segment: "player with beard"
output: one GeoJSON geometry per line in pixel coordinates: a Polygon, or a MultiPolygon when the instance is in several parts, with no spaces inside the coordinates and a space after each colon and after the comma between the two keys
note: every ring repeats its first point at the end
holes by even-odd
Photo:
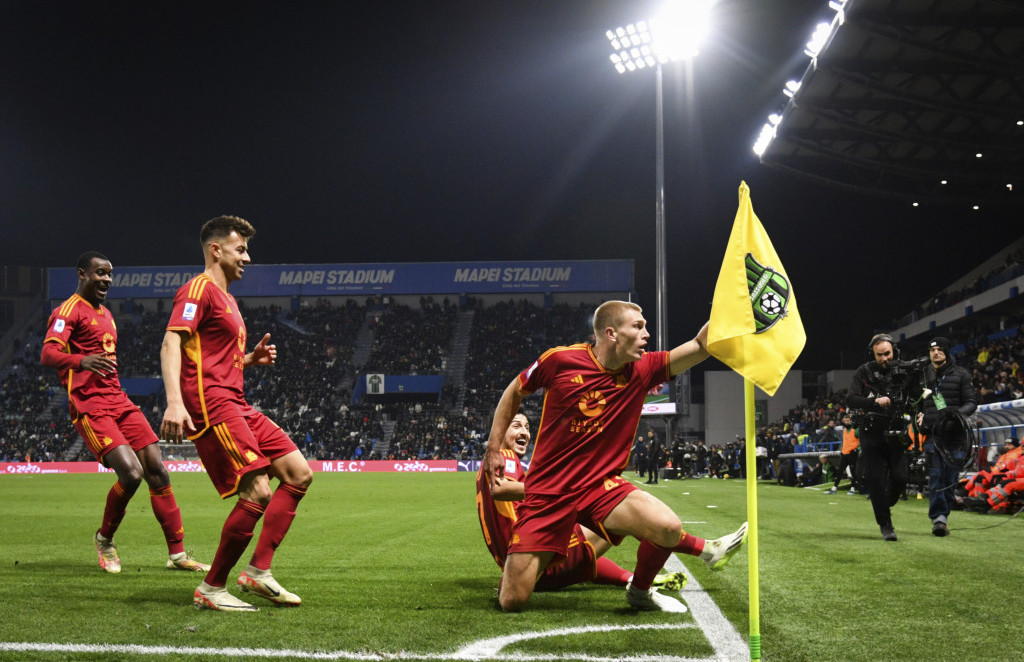
{"type": "Polygon", "coordinates": [[[100,568],[109,573],[119,573],[122,566],[112,539],[125,515],[127,506],[144,479],[149,487],[151,506],[164,534],[169,554],[166,568],[204,572],[210,567],[192,559],[184,550],[184,531],[180,513],[154,432],[143,414],[121,388],[116,354],[117,330],[111,311],[103,305],[112,282],[113,267],[106,256],[91,250],[80,256],[77,264],[78,284],[76,293],[51,312],[41,354],[41,364],[56,369],[67,393],[72,423],[99,462],[116,473],[117,480],[108,492],[101,525],[94,538],[100,568]]]}
{"type": "Polygon", "coordinates": [[[533,459],[525,480],[525,498],[520,506],[505,564],[499,602],[504,611],[522,610],[534,590],[537,580],[551,563],[565,559],[576,523],[581,523],[615,546],[628,534],[641,541],[634,576],[627,588],[627,602],[636,609],[683,612],[687,609],[678,600],[656,593],[651,584],[673,551],[700,557],[714,569],[722,568],[746,540],[746,522],[734,533],[710,542],[684,532],[679,519],[664,503],[622,478],[647,391],[707,358],[707,324],[695,338],[667,352],[646,352],[649,335],[640,307],[631,302],[609,301],[598,307],[594,316],[595,345],[580,344],[550,349],[509,383],[497,405],[482,468],[494,487],[498,487],[506,469],[501,449],[505,433],[525,396],[543,388],[546,394],[533,459]]]}

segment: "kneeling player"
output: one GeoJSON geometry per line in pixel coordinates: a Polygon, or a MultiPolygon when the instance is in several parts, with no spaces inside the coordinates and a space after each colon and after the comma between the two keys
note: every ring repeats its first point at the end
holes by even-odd
{"type": "MultiPolygon", "coordinates": [[[[505,434],[502,451],[506,471],[496,487],[491,487],[485,472],[479,472],[477,479],[477,508],[485,543],[499,567],[503,568],[512,534],[512,526],[516,519],[516,503],[524,498],[523,470],[521,462],[531,439],[529,421],[522,413],[515,415],[505,434]]],[[[585,527],[576,524],[570,540],[567,557],[559,563],[550,565],[539,578],[536,585],[537,591],[551,591],[575,584],[591,582],[625,587],[633,574],[603,556],[611,547],[610,543],[585,527]]],[[[678,590],[688,581],[685,573],[667,573],[656,577],[655,585],[678,590]]]]}

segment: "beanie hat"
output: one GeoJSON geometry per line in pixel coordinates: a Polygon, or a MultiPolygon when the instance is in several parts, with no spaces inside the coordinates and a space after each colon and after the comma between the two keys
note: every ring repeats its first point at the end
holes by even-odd
{"type": "Polygon", "coordinates": [[[948,338],[942,337],[934,337],[929,343],[929,349],[935,347],[939,347],[947,357],[950,355],[950,342],[948,338]]]}

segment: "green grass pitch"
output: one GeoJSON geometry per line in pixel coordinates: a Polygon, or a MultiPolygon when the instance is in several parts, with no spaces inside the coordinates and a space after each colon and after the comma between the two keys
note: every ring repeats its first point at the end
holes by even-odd
{"type": "MultiPolygon", "coordinates": [[[[259,600],[259,613],[225,614],[193,609],[191,595],[202,576],[163,569],[166,551],[143,485],[115,538],[124,568],[119,576],[99,571],[91,540],[112,475],[0,476],[0,660],[172,660],[333,659],[456,659],[473,643],[497,637],[511,638],[488,659],[522,660],[585,659],[707,660],[714,644],[690,615],[636,613],[627,609],[621,588],[582,585],[557,593],[535,594],[527,612],[503,615],[494,604],[498,573],[483,544],[475,514],[473,475],[461,474],[318,474],[274,563],[275,577],[305,600],[301,609],[280,609],[259,600]],[[559,637],[519,636],[559,630],[559,637]],[[267,649],[260,655],[230,648],[267,649]],[[122,647],[68,648],[72,644],[122,647]]],[[[893,511],[899,543],[883,543],[864,497],[763,484],[759,488],[762,659],[782,662],[865,661],[1022,660],[1024,645],[1016,634],[1020,586],[1017,570],[1024,547],[1024,519],[954,512],[949,538],[932,537],[924,499],[899,503],[893,511]]],[[[718,537],[746,519],[745,485],[742,481],[686,480],[646,487],[678,512],[687,530],[700,537],[718,537]]],[[[186,528],[186,544],[200,560],[211,560],[223,520],[234,501],[220,502],[204,474],[173,474],[173,482],[186,528]]],[[[681,560],[743,637],[748,631],[747,553],[742,551],[722,573],[712,573],[692,557],[681,560]]],[[[629,569],[634,565],[636,543],[629,540],[609,556],[629,569]]]]}

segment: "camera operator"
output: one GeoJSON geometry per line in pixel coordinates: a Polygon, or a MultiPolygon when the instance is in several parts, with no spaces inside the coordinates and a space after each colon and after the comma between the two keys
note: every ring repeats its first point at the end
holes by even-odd
{"type": "Polygon", "coordinates": [[[859,366],[855,372],[847,398],[847,406],[863,411],[858,423],[861,454],[859,463],[863,478],[863,486],[869,493],[874,515],[884,540],[896,542],[897,538],[892,522],[890,508],[896,504],[907,481],[908,471],[905,434],[898,436],[894,430],[904,427],[898,401],[894,401],[898,376],[893,366],[895,356],[892,337],[886,334],[878,334],[872,338],[869,347],[873,360],[859,366]]]}
{"type": "Polygon", "coordinates": [[[942,537],[949,534],[947,522],[954,499],[953,489],[957,483],[965,454],[966,429],[955,424],[944,424],[943,410],[957,411],[964,416],[969,416],[975,412],[977,404],[970,372],[958,365],[950,353],[950,341],[944,337],[936,337],[929,342],[929,364],[923,372],[923,387],[932,390],[931,395],[922,401],[923,411],[917,415],[918,425],[927,436],[924,447],[928,469],[929,511],[933,535],[942,537]],[[950,449],[952,465],[936,446],[950,449]]]}

